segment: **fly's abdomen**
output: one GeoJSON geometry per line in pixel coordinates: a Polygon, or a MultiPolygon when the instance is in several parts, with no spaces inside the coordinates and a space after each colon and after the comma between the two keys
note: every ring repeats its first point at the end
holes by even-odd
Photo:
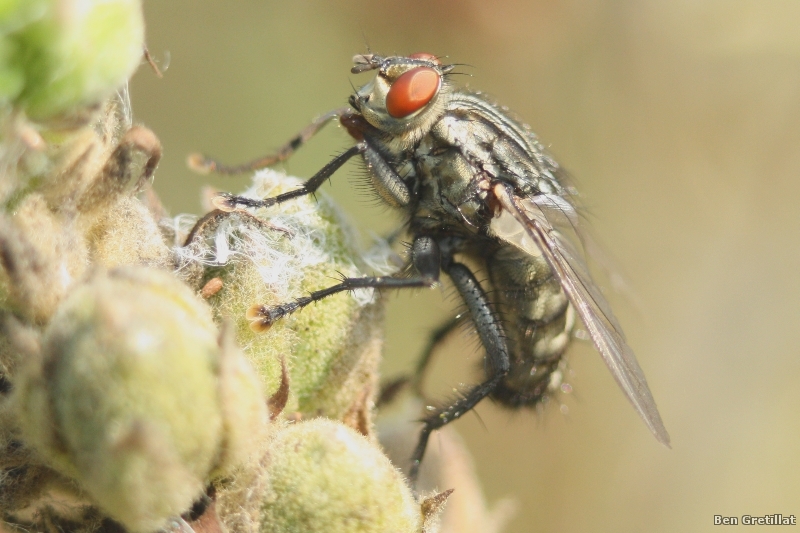
{"type": "Polygon", "coordinates": [[[488,259],[487,264],[494,291],[496,305],[502,318],[512,358],[511,371],[492,395],[500,402],[511,407],[534,404],[542,400],[548,392],[560,384],[560,361],[568,346],[575,323],[575,312],[544,257],[530,255],[512,246],[504,246],[488,259]]]}

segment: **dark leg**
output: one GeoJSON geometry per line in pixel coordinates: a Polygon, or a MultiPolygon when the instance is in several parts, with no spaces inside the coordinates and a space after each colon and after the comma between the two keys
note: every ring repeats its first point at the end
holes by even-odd
{"type": "Polygon", "coordinates": [[[406,206],[410,201],[410,192],[407,186],[390,165],[386,161],[380,153],[370,146],[367,140],[361,140],[357,144],[328,163],[324,167],[297,189],[271,198],[263,199],[255,199],[225,194],[218,195],[214,200],[215,207],[223,211],[234,211],[238,206],[258,208],[271,206],[301,196],[312,194],[348,160],[358,154],[363,156],[375,190],[383,200],[391,206],[400,207],[406,206]]]}
{"type": "Polygon", "coordinates": [[[304,144],[325,125],[332,120],[350,111],[350,108],[341,108],[329,112],[317,118],[288,142],[280,148],[275,154],[263,157],[241,165],[229,166],[224,165],[212,159],[204,157],[200,154],[191,154],[187,159],[188,166],[196,172],[206,174],[213,172],[224,174],[236,174],[258,170],[286,160],[300,147],[304,144]]]}
{"type": "Polygon", "coordinates": [[[248,310],[247,317],[251,322],[251,328],[255,331],[262,332],[268,330],[275,321],[312,303],[339,292],[362,288],[391,289],[414,287],[431,287],[438,282],[440,266],[440,257],[438,245],[431,237],[419,237],[414,242],[412,249],[412,262],[419,274],[408,278],[400,278],[388,276],[353,278],[343,278],[339,284],[317,291],[288,303],[268,307],[263,305],[257,305],[248,310]]]}
{"type": "Polygon", "coordinates": [[[429,363],[436,349],[463,320],[463,317],[458,316],[451,319],[433,331],[424,352],[417,365],[416,371],[411,375],[402,375],[382,384],[380,393],[376,402],[376,406],[380,407],[391,402],[396,396],[400,392],[410,385],[418,396],[423,397],[422,388],[422,382],[429,363]]]}
{"type": "Polygon", "coordinates": [[[413,453],[409,477],[412,483],[415,483],[431,432],[459,418],[464,414],[474,408],[477,403],[490,394],[508,372],[510,367],[509,353],[504,332],[498,317],[490,305],[485,292],[471,271],[463,264],[447,261],[444,269],[449,275],[467,306],[481,341],[486,350],[486,359],[490,376],[488,380],[470,390],[462,397],[449,406],[438,410],[425,419],[417,447],[413,453]]]}
{"type": "Polygon", "coordinates": [[[456,316],[441,325],[433,331],[426,347],[417,365],[413,378],[411,378],[411,382],[416,392],[421,392],[421,386],[425,373],[433,355],[439,346],[459,325],[463,323],[463,316],[456,316]]]}
{"type": "Polygon", "coordinates": [[[362,141],[349,149],[332,160],[300,187],[294,190],[267,199],[255,199],[223,193],[214,198],[213,203],[218,209],[228,212],[233,211],[238,207],[246,207],[257,208],[268,207],[308,194],[312,194],[346,162],[353,157],[364,152],[367,148],[366,143],[362,141]]]}

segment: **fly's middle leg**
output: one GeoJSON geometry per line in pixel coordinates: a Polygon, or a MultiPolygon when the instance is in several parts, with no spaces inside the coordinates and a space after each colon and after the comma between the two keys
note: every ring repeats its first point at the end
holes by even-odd
{"type": "Polygon", "coordinates": [[[440,253],[438,245],[432,238],[423,236],[416,238],[412,246],[412,255],[411,260],[418,274],[414,276],[406,278],[387,276],[352,278],[343,278],[340,283],[324,289],[316,291],[287,303],[271,306],[257,305],[252,307],[247,313],[247,317],[251,322],[251,328],[255,331],[266,331],[276,321],[310,304],[337,293],[361,288],[390,289],[432,287],[438,283],[441,262],[440,253]]]}

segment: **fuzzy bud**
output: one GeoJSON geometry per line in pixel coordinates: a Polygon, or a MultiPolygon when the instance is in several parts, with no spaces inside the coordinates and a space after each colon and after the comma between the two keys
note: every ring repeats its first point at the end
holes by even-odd
{"type": "Polygon", "coordinates": [[[40,361],[33,361],[20,377],[14,398],[24,438],[55,468],[75,480],[106,513],[132,531],[151,531],[163,526],[166,519],[186,511],[213,477],[226,473],[250,454],[245,435],[265,429],[267,416],[259,382],[230,340],[220,340],[206,305],[170,274],[153,269],[128,267],[97,275],[66,298],[45,330],[40,361]]]}
{"type": "Polygon", "coordinates": [[[60,219],[50,210],[42,196],[35,193],[25,198],[20,204],[13,215],[0,217],[0,249],[2,258],[0,266],[0,291],[4,295],[1,308],[10,309],[30,322],[40,324],[48,320],[65,294],[70,290],[76,279],[82,277],[85,271],[88,251],[73,221],[60,219]]]}
{"type": "MultiPolygon", "coordinates": [[[[441,515],[441,533],[500,533],[516,512],[516,501],[507,498],[488,505],[482,491],[471,455],[451,424],[438,430],[428,447],[419,472],[417,488],[423,491],[431,491],[441,488],[453,487],[457,489],[441,515]]],[[[389,458],[397,465],[407,469],[410,465],[410,458],[417,443],[421,424],[417,422],[424,414],[423,403],[419,398],[405,394],[381,412],[376,423],[379,440],[389,458]]]]}
{"type": "Polygon", "coordinates": [[[0,6],[0,105],[11,103],[24,110],[32,119],[39,120],[82,115],[83,108],[95,106],[121,86],[138,66],[143,54],[144,23],[139,0],[12,0],[0,6]]]}
{"type": "Polygon", "coordinates": [[[259,530],[263,533],[320,533],[334,531],[338,533],[433,533],[436,529],[436,517],[448,494],[440,494],[419,502],[414,497],[404,478],[393,466],[376,444],[341,423],[322,418],[290,425],[279,431],[270,443],[264,476],[267,486],[261,500],[259,530]]]}
{"type": "MultiPolygon", "coordinates": [[[[268,396],[280,389],[282,363],[288,368],[291,387],[286,411],[339,419],[367,434],[371,426],[370,408],[376,384],[377,368],[381,345],[382,306],[378,295],[370,289],[334,294],[267,324],[262,311],[334,285],[344,276],[357,277],[365,275],[354,240],[343,218],[323,194],[317,199],[304,197],[254,213],[236,210],[231,212],[213,211],[201,219],[192,231],[189,244],[180,250],[184,273],[195,277],[193,285],[203,293],[219,318],[228,317],[234,322],[237,339],[262,377],[268,396]]],[[[296,188],[300,182],[273,171],[263,171],[256,175],[256,186],[246,194],[253,197],[267,197],[296,188]]]]}

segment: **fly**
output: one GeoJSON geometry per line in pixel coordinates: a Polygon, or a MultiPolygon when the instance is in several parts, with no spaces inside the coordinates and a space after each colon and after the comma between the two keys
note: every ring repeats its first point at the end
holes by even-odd
{"type": "MultiPolygon", "coordinates": [[[[658,441],[669,447],[669,438],[645,378],[615,316],[591,278],[580,251],[583,236],[571,188],[567,186],[563,170],[546,151],[534,133],[481,94],[456,88],[449,79],[455,65],[444,64],[433,55],[423,53],[401,56],[356,55],[351,73],[376,72],[374,79],[351,95],[348,107],[329,112],[313,122],[275,154],[239,167],[227,167],[195,155],[189,163],[198,170],[231,173],[256,169],[285,160],[324,125],[337,118],[355,141],[355,145],[329,162],[299,188],[271,198],[254,199],[222,193],[214,203],[222,210],[269,207],[313,192],[349,159],[358,156],[364,161],[374,190],[385,203],[403,212],[412,242],[408,267],[391,276],[342,279],[340,283],[279,306],[255,306],[248,314],[254,329],[262,331],[281,318],[331,294],[361,288],[387,289],[436,286],[443,271],[458,291],[485,350],[485,379],[451,403],[427,414],[412,460],[410,479],[415,480],[431,432],[462,416],[488,395],[511,409],[540,403],[553,387],[577,320],[581,321],[620,388],[658,441]],[[475,265],[489,273],[488,283],[480,283],[469,265],[475,265]]],[[[457,325],[455,319],[436,331],[431,347],[457,325]]],[[[432,349],[428,349],[419,368],[423,370],[432,349]]]]}

